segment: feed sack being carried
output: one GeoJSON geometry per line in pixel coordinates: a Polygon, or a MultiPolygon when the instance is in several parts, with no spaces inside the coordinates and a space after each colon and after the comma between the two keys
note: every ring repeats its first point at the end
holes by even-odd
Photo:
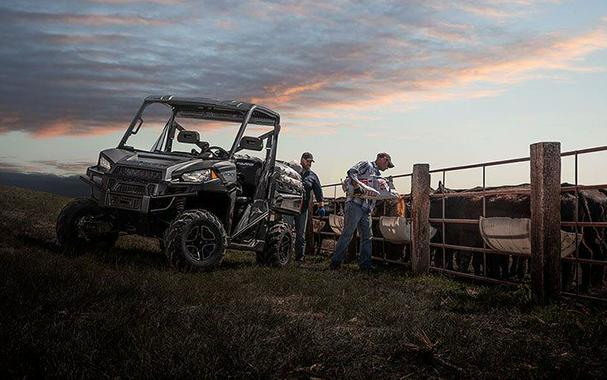
{"type": "Polygon", "coordinates": [[[348,196],[357,197],[366,199],[381,200],[398,199],[398,194],[396,191],[391,177],[385,178],[378,176],[372,176],[367,179],[356,179],[346,178],[342,183],[342,189],[348,196]],[[353,182],[354,182],[359,186],[355,188],[353,182]]]}

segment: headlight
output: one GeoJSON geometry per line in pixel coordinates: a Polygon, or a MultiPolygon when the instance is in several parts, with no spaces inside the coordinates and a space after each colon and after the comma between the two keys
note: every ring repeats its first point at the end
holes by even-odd
{"type": "Polygon", "coordinates": [[[100,156],[98,166],[108,171],[111,169],[111,165],[110,161],[105,158],[104,156],[100,156]]]}
{"type": "Polygon", "coordinates": [[[208,181],[213,178],[212,177],[212,173],[211,169],[202,169],[204,170],[200,170],[189,172],[182,174],[181,179],[186,182],[197,182],[199,183],[208,181]]]}

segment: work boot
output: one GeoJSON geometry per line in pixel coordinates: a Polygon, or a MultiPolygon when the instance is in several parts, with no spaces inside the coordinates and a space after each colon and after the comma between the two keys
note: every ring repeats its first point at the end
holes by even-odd
{"type": "Polygon", "coordinates": [[[340,263],[334,262],[332,261],[330,264],[329,268],[331,271],[335,271],[339,270],[340,266],[340,263]]]}

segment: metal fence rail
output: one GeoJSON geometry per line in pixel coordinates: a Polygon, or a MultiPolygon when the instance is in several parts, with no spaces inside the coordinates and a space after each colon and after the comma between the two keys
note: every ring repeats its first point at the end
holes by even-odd
{"type": "MultiPolygon", "coordinates": [[[[442,174],[442,188],[430,195],[431,209],[433,215],[428,222],[437,228],[440,234],[430,242],[431,254],[430,271],[460,278],[478,280],[495,284],[516,285],[530,282],[531,254],[490,249],[483,239],[482,246],[471,246],[464,244],[455,244],[447,241],[447,231],[453,232],[452,226],[469,226],[478,225],[481,217],[487,217],[488,201],[511,195],[532,198],[533,190],[531,185],[487,187],[487,168],[529,162],[532,171],[533,156],[524,157],[428,170],[428,174],[442,174]],[[446,174],[459,172],[476,168],[481,169],[480,187],[474,190],[454,191],[446,191],[446,174]],[[449,200],[456,198],[468,201],[480,202],[480,213],[476,215],[463,215],[459,218],[447,217],[449,200]],[[507,259],[506,267],[488,270],[496,258],[507,259]],[[476,269],[474,273],[470,273],[470,264],[476,269]],[[518,272],[518,276],[513,276],[515,268],[518,272]]],[[[580,246],[577,241],[574,256],[560,259],[561,265],[574,265],[574,291],[564,289],[561,294],[597,299],[607,300],[605,277],[607,270],[606,252],[601,247],[599,252],[588,257],[580,256],[580,246]],[[581,289],[581,271],[586,275],[594,273],[602,273],[602,281],[597,292],[581,289]],[[601,267],[598,271],[591,268],[601,267]]],[[[580,196],[582,192],[607,189],[607,184],[580,184],[578,176],[579,172],[578,158],[583,155],[607,151],[607,145],[559,153],[561,161],[564,157],[574,157],[575,183],[560,186],[561,194],[575,194],[575,220],[561,220],[560,227],[571,229],[576,234],[593,228],[605,241],[605,231],[607,224],[604,215],[602,220],[579,220],[580,196]]],[[[382,247],[377,254],[374,248],[374,259],[401,264],[412,249],[413,243],[408,241],[403,246],[403,256],[398,260],[391,260],[386,257],[385,245],[386,241],[383,237],[373,237],[374,242],[382,243],[382,247]]],[[[334,213],[343,208],[344,197],[337,197],[337,187],[342,183],[330,183],[322,188],[333,188],[333,197],[324,199],[333,204],[334,213]]],[[[319,231],[319,237],[332,236],[334,243],[338,235],[333,232],[319,231]]],[[[395,178],[413,177],[413,172],[391,176],[395,178]]],[[[402,195],[410,208],[411,193],[402,195]]],[[[408,209],[405,217],[407,222],[414,224],[408,209]]],[[[462,238],[452,233],[448,234],[457,242],[462,238]]],[[[379,217],[373,216],[373,223],[379,222],[379,217]]],[[[313,217],[315,219],[328,221],[328,218],[313,217]]],[[[531,216],[532,210],[528,209],[526,216],[531,216]]],[[[562,282],[571,280],[561,278],[562,282]]],[[[382,214],[386,213],[386,204],[382,214]]],[[[510,215],[515,218],[522,215],[510,215]]]]}
{"type": "MultiPolygon", "coordinates": [[[[472,279],[496,284],[511,285],[529,281],[524,277],[517,280],[512,280],[510,269],[515,263],[510,257],[520,257],[524,259],[529,259],[530,255],[517,252],[506,252],[489,249],[483,239],[482,247],[470,246],[458,244],[446,244],[448,225],[479,225],[480,220],[476,218],[447,218],[447,198],[461,198],[468,199],[480,196],[482,208],[480,217],[487,217],[487,206],[486,201],[488,197],[496,197],[506,195],[529,195],[531,191],[530,187],[515,187],[496,189],[487,189],[486,182],[487,175],[486,168],[530,161],[530,157],[524,157],[511,159],[450,167],[439,169],[430,170],[430,173],[442,173],[442,181],[443,191],[431,195],[430,199],[441,199],[441,218],[430,218],[430,223],[441,225],[441,242],[431,242],[430,246],[439,250],[435,250],[430,268],[431,271],[457,277],[472,279]],[[473,191],[464,191],[450,192],[446,191],[447,182],[446,173],[467,170],[476,168],[482,168],[481,189],[473,191]],[[506,273],[498,273],[505,268],[492,268],[492,273],[488,273],[488,255],[507,257],[506,273]],[[464,262],[465,267],[453,269],[458,262],[464,262]],[[478,259],[476,254],[482,254],[482,264],[474,262],[478,259]],[[470,263],[474,268],[474,274],[470,273],[470,263]],[[470,256],[464,260],[460,257],[470,256]],[[440,261],[436,258],[440,253],[440,261]],[[482,272],[477,271],[482,266],[482,272]]],[[[460,240],[463,236],[455,236],[455,239],[460,240]]]]}
{"type": "MultiPolygon", "coordinates": [[[[598,253],[602,259],[580,257],[580,245],[578,241],[578,234],[583,228],[602,229],[602,235],[604,240],[605,229],[607,226],[607,221],[580,221],[580,192],[591,190],[607,189],[607,184],[589,185],[579,185],[579,156],[588,155],[594,153],[607,151],[607,145],[591,148],[561,153],[561,157],[574,156],[574,186],[561,186],[561,193],[569,193],[574,192],[575,196],[575,208],[573,221],[561,221],[561,227],[573,227],[576,235],[576,245],[573,257],[565,257],[561,259],[561,264],[573,263],[575,271],[575,287],[574,291],[569,290],[566,285],[562,294],[590,299],[607,301],[607,291],[599,296],[593,295],[592,282],[593,266],[598,266],[602,272],[601,279],[601,288],[605,286],[605,271],[607,267],[607,261],[605,261],[607,252],[603,251],[600,245],[598,253]],[[579,276],[584,277],[584,270],[589,277],[590,287],[587,294],[583,294],[582,290],[584,279],[579,276]]],[[[591,250],[590,254],[597,254],[591,250]]],[[[590,220],[592,215],[587,215],[590,220]]]]}

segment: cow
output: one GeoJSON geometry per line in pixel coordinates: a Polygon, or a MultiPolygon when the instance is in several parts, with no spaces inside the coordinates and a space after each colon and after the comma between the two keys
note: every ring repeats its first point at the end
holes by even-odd
{"type": "MultiPolygon", "coordinates": [[[[486,274],[488,278],[521,280],[528,274],[529,260],[525,257],[491,253],[484,254],[474,252],[445,249],[444,262],[442,249],[434,248],[432,254],[432,264],[437,267],[478,275],[486,274]]],[[[462,190],[446,189],[440,182],[438,188],[431,191],[430,218],[442,219],[443,193],[445,206],[445,219],[479,219],[483,214],[483,199],[481,187],[462,190]],[[457,196],[462,192],[478,192],[477,196],[457,196]]],[[[485,217],[492,217],[530,218],[530,196],[522,189],[529,189],[528,184],[490,188],[485,190],[510,190],[522,192],[485,196],[485,217]]],[[[579,190],[578,220],[582,222],[607,222],[607,190],[579,190]]],[[[571,289],[576,269],[580,269],[581,278],[577,281],[582,290],[603,286],[605,273],[603,265],[580,264],[578,268],[571,261],[563,260],[562,264],[563,276],[563,287],[571,289]]],[[[589,227],[580,228],[578,230],[583,237],[578,247],[578,257],[582,259],[607,260],[607,238],[605,228],[589,227]]],[[[445,244],[480,248],[484,246],[478,223],[468,224],[445,223],[445,244]]],[[[402,197],[397,200],[379,201],[372,216],[411,216],[411,203],[402,197]]],[[[392,258],[401,261],[408,256],[408,244],[373,241],[374,256],[378,256],[385,252],[387,258],[392,258]]],[[[561,221],[575,221],[576,191],[564,191],[561,197],[561,221]]],[[[433,225],[438,231],[432,239],[432,243],[443,243],[442,224],[434,222],[433,225]]],[[[342,214],[344,198],[340,198],[337,203],[330,202],[331,213],[342,214]]],[[[381,236],[378,227],[378,220],[374,219],[373,226],[374,236],[381,236]]],[[[318,250],[324,237],[316,231],[315,237],[318,250]]],[[[354,240],[350,250],[352,259],[357,249],[354,240]]],[[[332,229],[327,221],[322,230],[328,233],[332,229]]],[[[574,227],[562,227],[563,230],[574,232],[574,227]]],[[[562,183],[563,187],[572,185],[562,183]]]]}
{"type": "MultiPolygon", "coordinates": [[[[475,275],[481,275],[484,268],[487,276],[491,278],[506,279],[512,275],[509,270],[509,259],[508,255],[487,254],[485,267],[482,253],[476,253],[446,249],[444,268],[451,270],[456,270],[466,273],[470,272],[470,263],[475,275]]],[[[444,194],[445,219],[479,219],[483,214],[483,199],[480,187],[463,190],[454,190],[445,188],[441,182],[434,194],[439,195],[444,194]],[[479,192],[479,195],[467,196],[456,196],[460,192],[479,192]]],[[[529,197],[515,194],[507,194],[498,196],[485,196],[485,217],[500,217],[504,216],[521,218],[530,216],[529,197]]],[[[483,248],[483,240],[480,234],[478,224],[445,223],[445,244],[464,246],[478,248],[483,248]]],[[[432,197],[430,218],[441,218],[443,213],[443,197],[432,197]]],[[[442,249],[438,249],[434,255],[435,265],[439,267],[443,266],[443,258],[442,249]]],[[[434,224],[439,232],[432,241],[436,243],[443,243],[442,233],[442,224],[434,224]]],[[[515,189],[517,186],[504,187],[504,189],[511,188],[515,189]]]]}
{"type": "MultiPolygon", "coordinates": [[[[474,274],[481,275],[485,270],[487,277],[501,279],[522,278],[526,274],[525,267],[528,267],[528,259],[518,256],[509,257],[508,255],[487,253],[484,261],[482,253],[445,249],[444,262],[442,249],[435,249],[433,254],[434,266],[469,273],[471,263],[474,274]]],[[[440,195],[444,195],[445,219],[477,219],[483,215],[483,199],[480,187],[464,190],[447,189],[439,183],[438,189],[432,193],[438,195],[431,198],[430,218],[441,218],[443,211],[443,199],[440,195]],[[457,192],[479,192],[479,195],[465,196],[457,196],[457,192]]],[[[530,218],[530,194],[505,193],[507,194],[485,196],[485,217],[530,218]]],[[[578,220],[596,222],[607,221],[607,193],[603,190],[579,190],[578,220]]],[[[596,260],[605,260],[607,252],[607,245],[604,228],[587,227],[578,229],[583,237],[579,245],[579,258],[590,258],[596,260]]],[[[478,224],[468,224],[446,223],[444,231],[444,242],[447,244],[479,248],[484,247],[478,224]]],[[[602,286],[604,278],[604,267],[599,265],[581,264],[581,275],[580,288],[586,290],[592,285],[593,287],[602,286]]],[[[575,221],[576,191],[566,191],[561,194],[561,221],[575,221]]],[[[575,267],[571,262],[563,261],[563,287],[570,287],[575,267]]],[[[487,189],[485,190],[519,190],[530,186],[526,184],[487,189]]],[[[432,241],[436,243],[443,243],[442,224],[435,225],[439,232],[432,241]]],[[[573,231],[574,227],[563,227],[564,230],[573,231]]],[[[571,186],[565,183],[561,186],[571,186]]]]}
{"type": "MultiPolygon", "coordinates": [[[[581,190],[578,192],[579,196],[578,207],[578,221],[583,222],[603,222],[607,221],[607,189],[600,189],[596,190],[581,190]]],[[[606,228],[587,226],[579,229],[583,232],[583,238],[580,244],[579,249],[578,257],[582,259],[589,259],[606,262],[607,256],[606,228]]],[[[581,263],[581,278],[579,282],[581,291],[586,291],[591,288],[603,287],[605,279],[605,265],[581,263]]],[[[575,273],[575,265],[569,261],[563,261],[563,285],[569,285],[575,273]]],[[[562,221],[575,221],[575,191],[570,191],[565,194],[573,200],[574,206],[562,211],[562,221]]],[[[572,226],[568,230],[573,230],[572,226]]]]}

